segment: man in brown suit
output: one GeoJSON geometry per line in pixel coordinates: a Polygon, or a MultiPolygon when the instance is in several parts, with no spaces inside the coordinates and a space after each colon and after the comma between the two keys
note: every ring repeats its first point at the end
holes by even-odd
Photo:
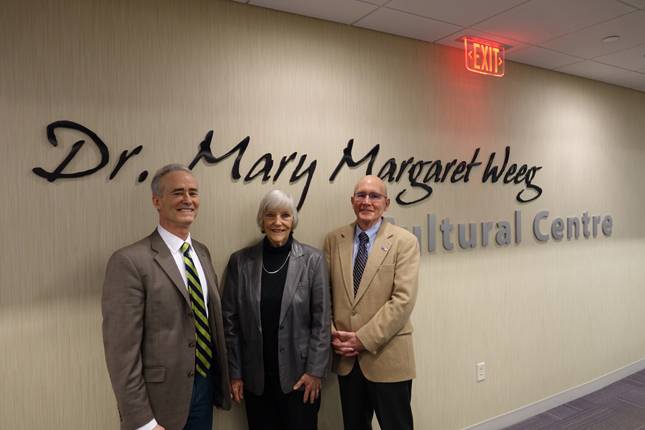
{"type": "Polygon", "coordinates": [[[377,176],[366,176],[357,183],[351,201],[356,217],[355,222],[331,232],[326,238],[324,248],[331,274],[333,323],[332,330],[332,343],[335,353],[333,369],[338,374],[345,430],[358,430],[371,429],[371,421],[375,411],[382,430],[404,430],[414,428],[410,404],[412,380],[415,376],[415,368],[410,317],[416,298],[418,281],[419,247],[415,236],[403,229],[384,221],[382,216],[390,204],[385,184],[377,176]]]}
{"type": "Polygon", "coordinates": [[[200,200],[197,181],[186,167],[175,164],[162,167],[152,179],[152,201],[159,214],[159,225],[151,235],[114,253],[108,262],[102,296],[103,336],[107,365],[118,406],[122,430],[212,430],[213,404],[229,410],[230,400],[228,369],[217,280],[207,247],[191,238],[189,230],[197,214],[200,200]]]}

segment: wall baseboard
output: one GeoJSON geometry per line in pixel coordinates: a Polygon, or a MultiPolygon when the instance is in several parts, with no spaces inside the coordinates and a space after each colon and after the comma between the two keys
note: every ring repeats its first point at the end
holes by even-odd
{"type": "Polygon", "coordinates": [[[645,359],[640,360],[599,377],[589,382],[580,385],[546,398],[473,425],[464,428],[464,430],[498,430],[515,424],[556,407],[589,394],[605,387],[645,368],[645,359]]]}

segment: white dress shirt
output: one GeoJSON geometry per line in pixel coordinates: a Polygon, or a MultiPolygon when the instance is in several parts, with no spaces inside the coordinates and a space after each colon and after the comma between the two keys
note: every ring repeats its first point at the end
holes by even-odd
{"type": "MultiPolygon", "coordinates": [[[[168,248],[182,277],[185,286],[188,288],[187,277],[185,271],[185,265],[183,261],[183,254],[180,249],[184,242],[190,243],[189,254],[193,262],[198,274],[206,307],[207,317],[208,315],[208,297],[207,282],[203,268],[197,255],[194,250],[190,235],[184,240],[171,233],[159,225],[157,231],[168,248]]],[[[153,430],[158,424],[155,418],[145,425],[135,430],[153,430]]]]}

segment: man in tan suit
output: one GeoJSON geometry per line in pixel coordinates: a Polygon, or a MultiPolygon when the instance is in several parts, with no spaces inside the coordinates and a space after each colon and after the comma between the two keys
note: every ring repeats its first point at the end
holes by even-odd
{"type": "Polygon", "coordinates": [[[208,248],[190,237],[190,228],[197,214],[200,201],[197,181],[186,167],[175,164],[162,167],[152,179],[152,201],[159,214],[159,225],[151,235],[114,253],[108,262],[102,296],[103,336],[107,365],[118,406],[122,430],[212,430],[213,404],[226,409],[231,408],[227,360],[217,280],[208,248]]]}
{"type": "Polygon", "coordinates": [[[390,204],[385,184],[377,176],[366,176],[357,183],[351,201],[356,217],[355,222],[330,233],[326,238],[324,247],[331,274],[333,323],[332,330],[332,343],[335,353],[333,369],[338,374],[345,430],[358,430],[371,429],[371,421],[375,411],[382,430],[404,430],[414,428],[410,404],[412,380],[415,376],[415,368],[410,317],[416,298],[418,281],[419,247],[415,236],[403,229],[384,221],[382,216],[390,204]]]}

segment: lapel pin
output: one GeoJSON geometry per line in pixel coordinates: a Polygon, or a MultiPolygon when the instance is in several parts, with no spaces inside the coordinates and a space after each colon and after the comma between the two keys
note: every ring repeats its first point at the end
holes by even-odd
{"type": "Polygon", "coordinates": [[[381,248],[382,251],[387,252],[388,250],[388,248],[386,246],[382,245],[381,248]]]}

